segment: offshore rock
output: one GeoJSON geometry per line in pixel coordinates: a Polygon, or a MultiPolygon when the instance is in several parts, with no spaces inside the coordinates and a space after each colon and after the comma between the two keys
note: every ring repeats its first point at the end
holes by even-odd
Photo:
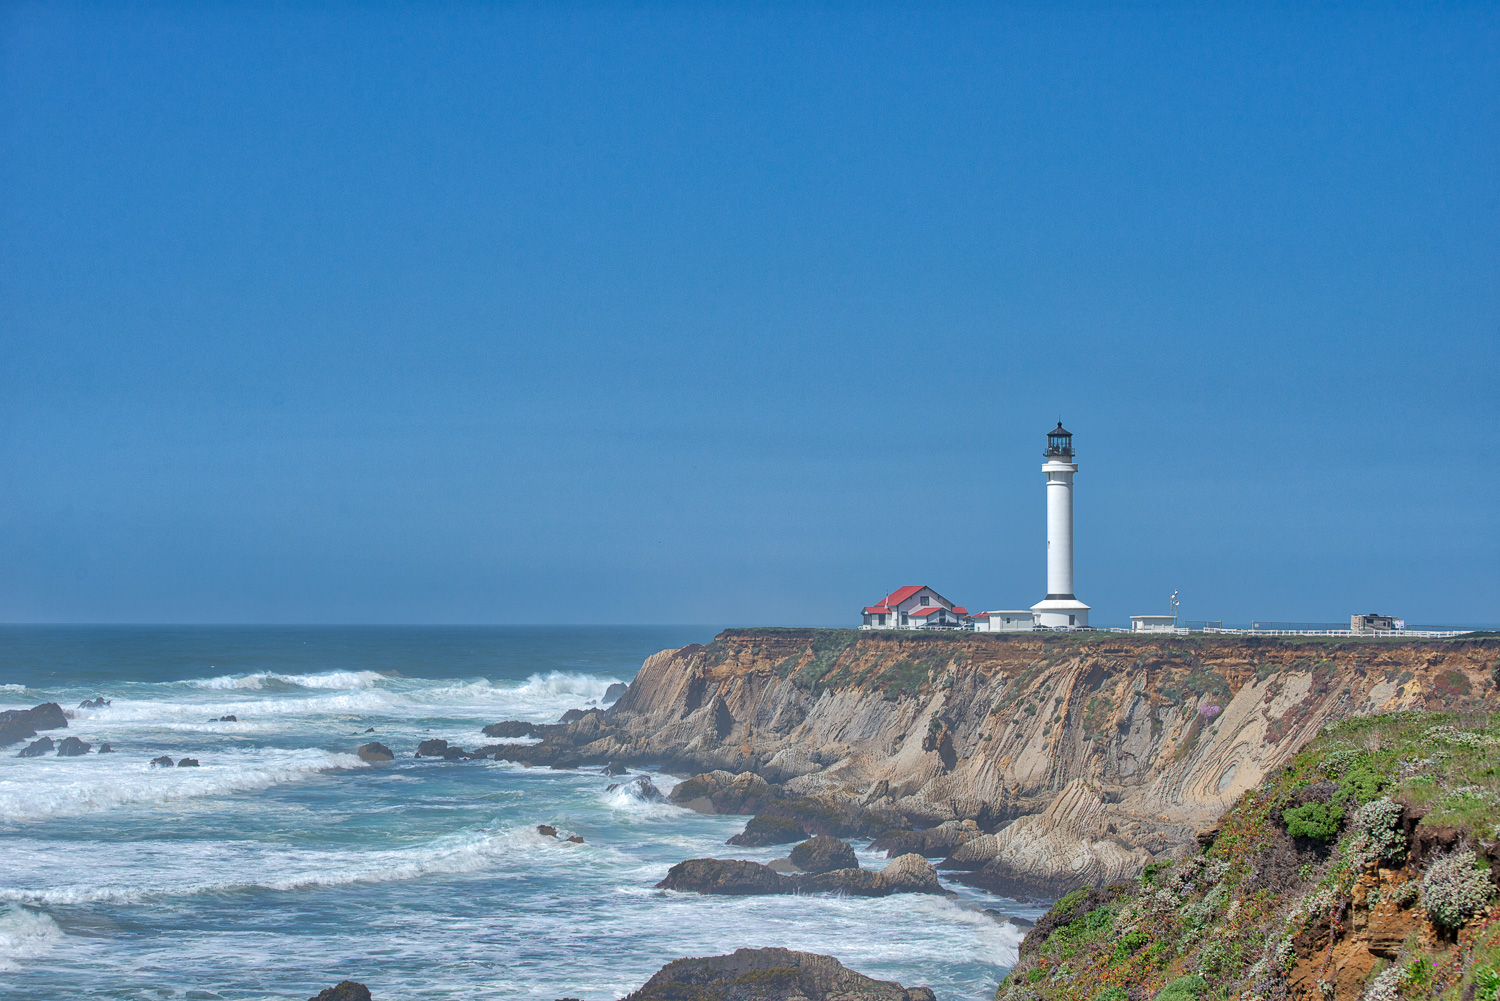
{"type": "Polygon", "coordinates": [[[820,835],[794,846],[789,855],[790,861],[806,873],[822,873],[840,869],[858,869],[859,864],[852,847],[840,839],[820,835]]]}
{"type": "Polygon", "coordinates": [[[611,783],[605,791],[613,791],[620,790],[634,798],[643,802],[652,803],[665,802],[666,798],[647,776],[643,775],[624,783],[611,783]]]}
{"type": "Polygon", "coordinates": [[[671,801],[699,812],[724,814],[757,813],[780,795],[780,787],[774,787],[759,775],[749,772],[735,774],[721,769],[692,776],[676,786],[671,793],[671,801]]]}
{"type": "Polygon", "coordinates": [[[77,756],[86,755],[91,749],[92,745],[77,738],[70,736],[61,741],[57,749],[57,756],[77,756]]]}
{"type": "Polygon", "coordinates": [[[848,969],[832,957],[777,948],[747,949],[725,956],[676,960],[669,964],[623,1001],[680,1001],[689,997],[695,1001],[934,1001],[934,994],[925,987],[904,988],[896,982],[876,980],[848,969]]]}
{"type": "Polygon", "coordinates": [[[761,815],[753,818],[748,822],[744,831],[727,839],[729,844],[744,847],[759,847],[798,842],[807,837],[808,833],[801,823],[782,817],[761,815]]]}
{"type": "Polygon", "coordinates": [[[102,696],[99,696],[93,699],[87,699],[81,702],[78,707],[82,709],[98,709],[106,707],[111,704],[111,700],[107,699],[102,696]]]}
{"type": "Polygon", "coordinates": [[[151,760],[150,765],[153,767],[173,767],[175,763],[171,757],[163,755],[151,760]]]}
{"type": "Polygon", "coordinates": [[[796,875],[783,875],[768,865],[740,860],[692,859],[673,866],[657,888],[706,894],[753,895],[821,892],[863,896],[884,896],[900,893],[943,893],[935,869],[921,856],[909,855],[894,860],[881,872],[852,868],[796,875]]]}
{"type": "Polygon", "coordinates": [[[949,821],[937,827],[920,831],[905,829],[889,830],[873,840],[870,850],[885,850],[889,859],[903,854],[914,853],[927,857],[943,857],[951,855],[958,847],[980,836],[982,832],[973,820],[949,821]]]}
{"type": "Polygon", "coordinates": [[[355,753],[363,761],[372,763],[394,761],[394,754],[390,748],[380,742],[372,742],[360,746],[355,753]]]}
{"type": "Polygon", "coordinates": [[[42,756],[54,750],[55,744],[51,737],[42,736],[19,752],[17,756],[26,758],[42,756]]]}
{"type": "Polygon", "coordinates": [[[109,742],[103,742],[98,749],[98,753],[102,754],[107,753],[112,753],[113,749],[109,742]]]}
{"type": "Polygon", "coordinates": [[[659,888],[706,894],[747,895],[774,894],[792,892],[788,878],[777,873],[768,866],[749,861],[704,858],[687,860],[671,867],[666,877],[655,885],[659,888]]]}
{"type": "Polygon", "coordinates": [[[38,731],[67,727],[67,719],[58,703],[44,703],[29,709],[0,711],[0,747],[37,736],[38,731]]]}
{"type": "Polygon", "coordinates": [[[443,757],[448,748],[448,742],[444,739],[428,739],[420,742],[414,756],[419,758],[424,757],[443,757]]]}
{"type": "Polygon", "coordinates": [[[617,682],[609,685],[603,697],[602,701],[606,704],[616,702],[628,689],[628,684],[617,682]]]}
{"type": "Polygon", "coordinates": [[[485,726],[481,731],[485,736],[500,739],[528,738],[534,736],[535,724],[522,721],[505,721],[485,726]]]}
{"type": "Polygon", "coordinates": [[[185,757],[178,760],[176,767],[180,768],[187,767],[200,767],[200,763],[196,758],[185,757]]]}
{"type": "Polygon", "coordinates": [[[371,993],[364,984],[348,980],[345,980],[333,987],[324,990],[308,1001],[372,1001],[371,993]]]}

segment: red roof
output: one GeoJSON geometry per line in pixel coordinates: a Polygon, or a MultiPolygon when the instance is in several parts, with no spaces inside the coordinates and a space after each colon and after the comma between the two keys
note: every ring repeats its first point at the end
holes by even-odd
{"type": "Polygon", "coordinates": [[[881,605],[876,606],[870,606],[863,609],[863,613],[884,614],[888,614],[892,611],[889,607],[881,605]]]}
{"type": "Polygon", "coordinates": [[[942,606],[927,606],[910,612],[911,617],[926,617],[939,612],[950,611],[942,606]]]}
{"type": "Polygon", "coordinates": [[[970,618],[977,620],[982,619],[987,620],[990,616],[990,612],[979,612],[971,615],[970,618]]]}
{"type": "Polygon", "coordinates": [[[895,606],[908,599],[921,590],[927,585],[916,585],[914,586],[905,586],[889,594],[880,604],[888,606],[895,606]]]}
{"type": "Polygon", "coordinates": [[[955,614],[962,615],[967,615],[968,612],[965,606],[953,606],[952,610],[955,614]]]}

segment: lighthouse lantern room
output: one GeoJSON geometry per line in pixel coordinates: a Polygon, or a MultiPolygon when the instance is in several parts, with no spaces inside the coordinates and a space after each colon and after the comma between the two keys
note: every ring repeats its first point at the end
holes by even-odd
{"type": "Polygon", "coordinates": [[[1073,477],[1077,470],[1071,435],[1059,421],[1058,426],[1047,434],[1046,461],[1042,469],[1046,477],[1047,507],[1047,596],[1032,607],[1037,625],[1046,628],[1087,628],[1090,607],[1077,599],[1073,589],[1073,552],[1072,505],[1073,477]]]}

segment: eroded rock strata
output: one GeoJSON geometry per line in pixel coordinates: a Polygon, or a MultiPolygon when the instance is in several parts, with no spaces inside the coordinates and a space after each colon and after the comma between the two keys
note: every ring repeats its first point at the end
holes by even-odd
{"type": "Polygon", "coordinates": [[[995,635],[763,629],[724,631],[712,643],[656,653],[608,711],[588,711],[570,722],[526,728],[539,744],[497,746],[496,758],[552,767],[616,764],[656,765],[698,778],[677,801],[708,811],[754,813],[781,827],[786,844],[813,835],[880,837],[887,848],[940,854],[964,879],[999,892],[1053,896],[1080,884],[1103,885],[1133,876],[1147,860],[1185,844],[1328,723],[1351,716],[1407,709],[1474,709],[1495,707],[1500,639],[1325,642],[1230,636],[1146,637],[1102,633],[995,635]]]}
{"type": "Polygon", "coordinates": [[[904,988],[893,981],[879,981],[846,968],[832,957],[778,948],[744,949],[727,956],[681,959],[670,963],[623,1001],[682,1001],[685,997],[701,1001],[933,1001],[933,992],[925,987],[904,988]]]}

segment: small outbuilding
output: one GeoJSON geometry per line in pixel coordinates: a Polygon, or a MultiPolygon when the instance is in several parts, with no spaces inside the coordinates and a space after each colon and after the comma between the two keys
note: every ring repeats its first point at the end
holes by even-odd
{"type": "Polygon", "coordinates": [[[1000,632],[1031,632],[1035,627],[1035,615],[1030,609],[1020,610],[994,610],[975,614],[972,618],[975,631],[1000,632]]]}
{"type": "Polygon", "coordinates": [[[1177,626],[1177,615],[1136,615],[1131,617],[1132,632],[1149,633],[1175,633],[1177,626]]]}

